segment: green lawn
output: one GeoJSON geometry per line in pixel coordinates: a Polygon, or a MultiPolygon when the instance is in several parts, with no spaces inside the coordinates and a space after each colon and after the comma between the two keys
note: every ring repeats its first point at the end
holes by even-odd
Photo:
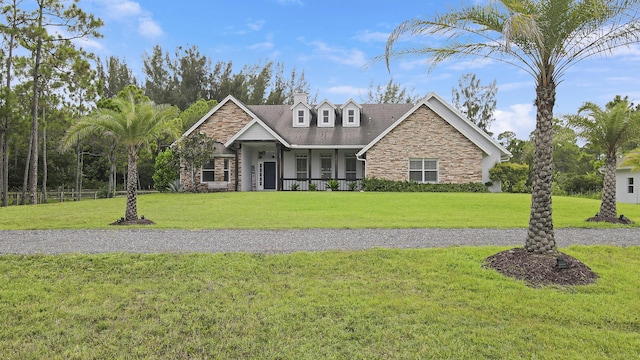
{"type": "MultiPolygon", "coordinates": [[[[640,346],[640,247],[573,246],[562,251],[581,260],[601,276],[595,284],[580,287],[535,289],[482,267],[484,259],[505,247],[456,247],[432,249],[382,249],[265,255],[261,254],[75,254],[52,256],[0,255],[0,359],[166,359],[185,358],[246,359],[636,359],[640,346]]],[[[280,193],[158,194],[139,196],[139,212],[157,222],[156,228],[331,228],[422,227],[458,228],[473,227],[506,228],[528,226],[529,195],[489,194],[286,192],[280,193]]],[[[125,198],[0,208],[0,229],[105,228],[124,213],[125,198]]],[[[555,227],[613,227],[583,222],[598,210],[599,201],[578,198],[554,197],[555,227]]],[[[640,222],[640,205],[619,204],[619,213],[640,222]]]]}
{"type": "MultiPolygon", "coordinates": [[[[138,213],[156,222],[155,228],[215,229],[219,228],[242,229],[320,228],[422,228],[427,227],[450,228],[522,228],[528,226],[530,195],[523,194],[459,193],[378,193],[344,192],[305,192],[229,193],[192,194],[154,194],[138,196],[138,213]]],[[[124,216],[125,198],[89,200],[32,206],[16,206],[0,208],[0,229],[108,228],[108,224],[124,216]]],[[[606,224],[585,223],[585,219],[594,215],[599,209],[599,200],[569,197],[554,197],[554,223],[556,227],[611,227],[606,224]]],[[[619,212],[640,223],[640,205],[618,204],[619,212]]]]}
{"type": "Polygon", "coordinates": [[[551,288],[535,289],[482,267],[483,259],[505,248],[492,247],[403,250],[376,249],[365,251],[298,253],[282,255],[241,254],[178,254],[140,255],[120,254],[44,256],[0,256],[0,359],[111,359],[120,358],[311,359],[636,359],[640,348],[640,247],[577,246],[562,250],[590,265],[601,277],[594,285],[565,289],[551,288]]]}

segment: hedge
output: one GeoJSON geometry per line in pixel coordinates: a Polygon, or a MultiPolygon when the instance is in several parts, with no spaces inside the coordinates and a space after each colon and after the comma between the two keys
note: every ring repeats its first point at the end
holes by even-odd
{"type": "Polygon", "coordinates": [[[469,192],[484,193],[489,191],[483,183],[470,183],[460,184],[446,183],[428,184],[405,181],[395,181],[376,178],[366,178],[361,181],[361,187],[363,191],[380,192],[469,192]]]}

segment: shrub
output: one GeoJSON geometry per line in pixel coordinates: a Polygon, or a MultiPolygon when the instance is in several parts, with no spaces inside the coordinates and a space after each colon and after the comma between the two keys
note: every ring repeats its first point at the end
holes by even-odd
{"type": "Polygon", "coordinates": [[[504,162],[506,163],[497,163],[494,167],[489,170],[490,178],[493,182],[501,181],[501,191],[513,193],[525,193],[529,192],[529,188],[526,184],[529,176],[529,165],[523,164],[504,162]]]}
{"type": "Polygon", "coordinates": [[[167,186],[166,190],[175,193],[180,193],[184,192],[183,184],[181,183],[179,179],[177,179],[175,180],[167,186]]]}
{"type": "Polygon", "coordinates": [[[314,183],[310,183],[308,189],[309,187],[309,191],[316,191],[317,189],[317,185],[314,183]]]}
{"type": "Polygon", "coordinates": [[[361,186],[364,191],[379,192],[488,192],[487,186],[481,183],[474,183],[458,184],[446,183],[428,184],[405,181],[397,181],[374,178],[366,178],[361,181],[361,186]]]}
{"type": "Polygon", "coordinates": [[[290,187],[290,190],[293,191],[297,191],[299,188],[299,184],[297,183],[292,183],[290,187]]]}
{"type": "Polygon", "coordinates": [[[594,172],[595,173],[591,173],[583,175],[576,175],[570,176],[565,180],[563,184],[563,188],[567,194],[571,195],[582,194],[588,194],[599,193],[602,189],[604,180],[602,175],[594,172]]]}
{"type": "Polygon", "coordinates": [[[109,192],[108,189],[108,185],[102,185],[97,191],[96,196],[99,198],[111,198],[114,196],[113,192],[109,192]]]}
{"type": "Polygon", "coordinates": [[[157,191],[164,192],[169,190],[169,185],[177,179],[179,178],[179,168],[178,163],[174,157],[173,151],[170,149],[160,152],[156,158],[154,168],[154,173],[152,177],[154,182],[154,187],[157,191]]]}
{"type": "Polygon", "coordinates": [[[352,181],[347,184],[349,188],[350,191],[355,191],[357,189],[358,185],[359,184],[355,181],[352,181]]]}
{"type": "Polygon", "coordinates": [[[339,190],[339,185],[340,185],[339,181],[334,179],[331,179],[326,182],[326,187],[330,189],[331,191],[335,191],[339,190]]]}

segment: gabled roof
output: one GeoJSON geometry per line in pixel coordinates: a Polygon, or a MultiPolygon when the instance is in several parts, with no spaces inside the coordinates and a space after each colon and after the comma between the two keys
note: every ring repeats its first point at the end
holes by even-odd
{"type": "Polygon", "coordinates": [[[422,106],[426,106],[437,114],[449,124],[461,133],[484,152],[489,155],[499,150],[501,158],[507,158],[511,156],[510,152],[498,143],[485,132],[470,121],[464,116],[444,101],[441,97],[434,93],[431,93],[416,104],[370,142],[361,150],[356,155],[361,156],[404,121],[419,108],[422,106]]]}
{"type": "Polygon", "coordinates": [[[305,102],[301,101],[298,102],[290,106],[290,110],[292,110],[297,107],[297,106],[301,104],[305,107],[310,110],[312,109],[312,106],[309,104],[305,102]]]}
{"type": "Polygon", "coordinates": [[[257,116],[250,111],[244,104],[231,95],[229,95],[219,103],[206,114],[197,122],[181,136],[185,137],[189,135],[204,123],[208,119],[217,111],[227,103],[230,101],[234,103],[254,119],[257,119],[257,116]]]}
{"type": "Polygon", "coordinates": [[[253,119],[223,145],[227,147],[240,139],[246,134],[258,130],[264,136],[268,134],[288,148],[313,148],[317,149],[326,148],[361,148],[357,155],[362,155],[422,106],[426,106],[465,136],[473,143],[489,155],[498,151],[501,158],[506,159],[512,156],[510,152],[452,107],[434,92],[415,104],[365,104],[361,105],[350,99],[342,106],[334,105],[328,101],[324,101],[320,104],[328,103],[342,110],[348,104],[352,103],[360,108],[361,114],[360,127],[348,127],[340,126],[340,119],[336,117],[336,127],[317,127],[317,114],[312,113],[310,127],[298,128],[291,126],[291,107],[287,105],[246,105],[229,95],[205,115],[188,130],[182,136],[188,136],[199,127],[217,111],[227,103],[231,101],[253,119]]]}
{"type": "Polygon", "coordinates": [[[327,99],[325,99],[314,107],[317,109],[318,109],[324,105],[326,104],[328,105],[335,110],[337,107],[331,102],[327,99]]]}
{"type": "Polygon", "coordinates": [[[358,104],[356,101],[351,98],[349,98],[340,108],[340,109],[344,109],[347,105],[352,104],[353,104],[357,107],[361,109],[362,109],[362,105],[358,104]]]}
{"type": "Polygon", "coordinates": [[[336,117],[336,123],[334,127],[317,127],[317,114],[313,114],[309,127],[299,128],[291,127],[291,112],[288,105],[250,105],[246,107],[285,140],[291,148],[361,148],[370,142],[379,134],[387,128],[396,120],[412,108],[412,104],[364,104],[361,111],[362,119],[359,127],[346,127],[340,126],[340,119],[336,117]]]}
{"type": "Polygon", "coordinates": [[[233,142],[240,138],[247,132],[251,129],[257,126],[261,128],[261,129],[265,131],[285,146],[290,147],[287,141],[284,139],[272,129],[261,120],[259,118],[255,118],[250,122],[224,144],[225,148],[231,146],[233,142]]]}

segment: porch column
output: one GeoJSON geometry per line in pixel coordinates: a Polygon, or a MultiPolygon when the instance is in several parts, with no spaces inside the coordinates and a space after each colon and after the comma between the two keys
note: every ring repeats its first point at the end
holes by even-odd
{"type": "Polygon", "coordinates": [[[276,155],[277,163],[276,161],[277,172],[276,170],[277,176],[277,181],[276,190],[278,191],[282,191],[283,187],[283,155],[282,146],[280,143],[276,143],[276,155]]]}
{"type": "Polygon", "coordinates": [[[234,191],[238,192],[239,184],[239,171],[238,173],[239,167],[239,153],[240,145],[237,141],[234,145],[235,145],[235,163],[234,168],[235,166],[234,173],[234,181],[235,179],[234,191]]]}
{"type": "Polygon", "coordinates": [[[338,149],[335,149],[335,165],[334,175],[335,173],[334,179],[338,180],[338,149]]]}
{"type": "Polygon", "coordinates": [[[310,149],[308,149],[308,182],[310,185],[312,176],[311,171],[312,165],[311,167],[312,159],[312,150],[310,149]]]}

